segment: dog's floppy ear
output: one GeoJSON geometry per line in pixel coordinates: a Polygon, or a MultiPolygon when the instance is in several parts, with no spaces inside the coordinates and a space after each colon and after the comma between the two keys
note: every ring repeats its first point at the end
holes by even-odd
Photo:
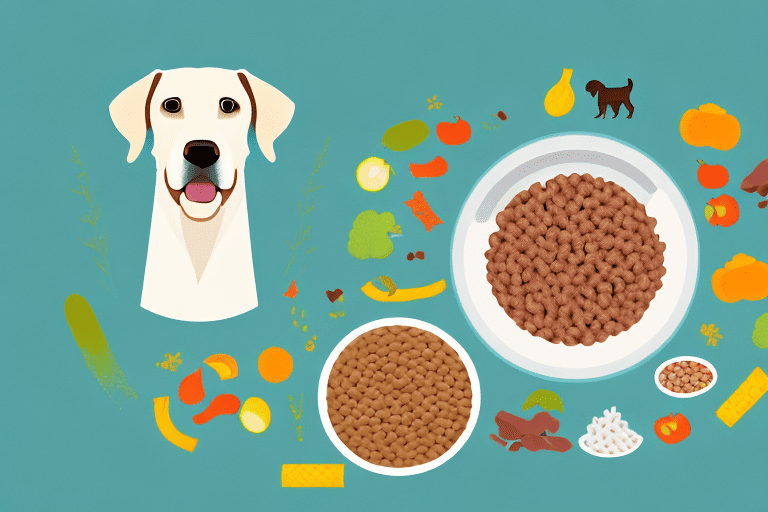
{"type": "Polygon", "coordinates": [[[111,118],[118,131],[129,141],[130,145],[127,161],[130,163],[136,160],[145,142],[146,132],[151,126],[149,112],[149,106],[155,89],[162,74],[162,70],[155,70],[123,91],[110,103],[109,108],[111,118]]]}
{"type": "Polygon", "coordinates": [[[255,131],[256,139],[260,149],[266,158],[271,162],[275,162],[275,156],[273,144],[277,137],[286,129],[292,118],[296,106],[290,99],[277,89],[244,70],[238,70],[238,76],[251,101],[252,113],[251,121],[255,131]]]}

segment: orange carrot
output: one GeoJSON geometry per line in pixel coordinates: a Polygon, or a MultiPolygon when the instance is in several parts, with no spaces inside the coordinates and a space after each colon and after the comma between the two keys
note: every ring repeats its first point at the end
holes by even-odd
{"type": "Polygon", "coordinates": [[[437,156],[431,161],[425,164],[418,164],[410,163],[410,170],[413,176],[419,178],[438,177],[444,175],[448,169],[448,164],[441,156],[437,156]]]}

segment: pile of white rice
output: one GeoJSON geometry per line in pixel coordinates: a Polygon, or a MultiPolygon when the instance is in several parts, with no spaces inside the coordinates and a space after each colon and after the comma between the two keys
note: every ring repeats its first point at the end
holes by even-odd
{"type": "Polygon", "coordinates": [[[584,449],[605,456],[618,456],[626,454],[638,447],[643,439],[640,435],[628,428],[628,423],[621,420],[621,414],[616,412],[615,405],[610,411],[605,410],[602,418],[593,417],[592,423],[587,427],[587,435],[580,439],[584,449]]]}

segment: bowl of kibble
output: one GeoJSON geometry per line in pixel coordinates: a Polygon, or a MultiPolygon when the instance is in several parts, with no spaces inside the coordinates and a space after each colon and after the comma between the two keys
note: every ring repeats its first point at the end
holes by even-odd
{"type": "Polygon", "coordinates": [[[666,361],[657,368],[654,375],[654,380],[659,390],[668,395],[677,398],[692,398],[707,392],[717,383],[717,373],[713,365],[704,359],[691,356],[680,356],[666,361]]]}
{"type": "Polygon", "coordinates": [[[573,133],[546,137],[516,148],[491,166],[470,192],[456,224],[451,249],[452,276],[459,302],[470,324],[488,347],[514,366],[543,377],[570,381],[601,379],[628,370],[654,355],[672,338],[690,306],[697,280],[699,251],[697,235],[690,208],[676,184],[657,162],[627,143],[596,134],[573,133]]]}
{"type": "Polygon", "coordinates": [[[426,322],[408,318],[387,318],[365,324],[350,332],[331,352],[322,370],[318,391],[318,405],[323,426],[334,446],[351,462],[374,473],[393,476],[406,476],[425,472],[444,464],[459,451],[470,435],[477,421],[480,407],[480,386],[476,370],[466,351],[455,339],[439,328],[426,322]]]}

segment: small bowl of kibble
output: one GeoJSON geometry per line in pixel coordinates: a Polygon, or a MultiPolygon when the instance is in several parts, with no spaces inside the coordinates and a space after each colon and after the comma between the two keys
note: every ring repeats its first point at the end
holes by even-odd
{"type": "Polygon", "coordinates": [[[331,352],[321,372],[318,393],[318,405],[323,426],[334,446],[351,462],[374,473],[393,476],[407,476],[425,472],[444,464],[459,451],[470,435],[477,421],[480,407],[480,386],[476,370],[466,351],[455,339],[434,325],[410,318],[387,318],[362,325],[348,334],[331,352]]]}
{"type": "Polygon", "coordinates": [[[654,380],[659,390],[668,395],[677,398],[690,398],[698,396],[710,390],[717,383],[717,373],[713,365],[704,359],[691,356],[680,356],[666,361],[657,368],[654,375],[654,380]]]}

